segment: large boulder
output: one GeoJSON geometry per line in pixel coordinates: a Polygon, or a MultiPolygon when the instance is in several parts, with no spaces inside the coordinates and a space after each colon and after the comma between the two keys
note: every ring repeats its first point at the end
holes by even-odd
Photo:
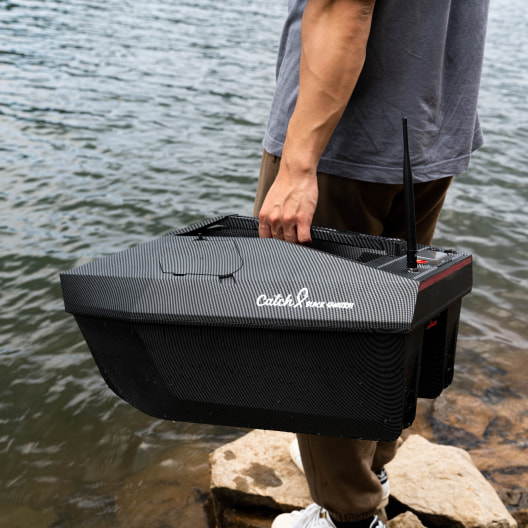
{"type": "MultiPolygon", "coordinates": [[[[397,506],[395,510],[411,510],[407,514],[401,515],[389,521],[388,528],[443,528],[514,528],[518,525],[505,507],[495,491],[476,467],[468,453],[459,448],[434,444],[419,435],[411,435],[400,448],[396,457],[387,467],[391,485],[391,502],[397,506]]],[[[289,433],[256,430],[235,441],[218,448],[210,457],[212,494],[225,513],[223,527],[260,527],[270,523],[269,517],[262,518],[261,525],[256,524],[258,516],[250,519],[247,515],[260,509],[287,511],[306,507],[311,501],[304,477],[291,460],[288,448],[295,435],[289,433]]]]}
{"type": "Polygon", "coordinates": [[[289,453],[289,445],[295,436],[291,433],[255,430],[246,435],[215,450],[210,456],[211,476],[211,491],[219,501],[230,506],[259,508],[264,507],[284,511],[304,508],[312,502],[304,476],[292,462],[289,453]]]}
{"type": "Polygon", "coordinates": [[[391,484],[391,497],[416,514],[426,526],[460,528],[514,528],[518,525],[503,504],[494,489],[486,480],[477,468],[466,451],[459,448],[434,444],[419,435],[412,435],[401,446],[395,459],[386,467],[391,484]]]}

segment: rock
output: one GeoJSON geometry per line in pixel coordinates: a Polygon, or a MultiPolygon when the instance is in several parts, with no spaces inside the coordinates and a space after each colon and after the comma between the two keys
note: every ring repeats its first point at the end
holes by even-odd
{"type": "Polygon", "coordinates": [[[288,447],[295,436],[291,433],[255,430],[235,441],[219,448],[210,455],[211,476],[211,491],[220,503],[236,507],[263,507],[286,511],[305,508],[312,502],[304,476],[291,461],[288,447]]]}
{"type": "Polygon", "coordinates": [[[526,489],[528,486],[528,476],[525,469],[528,468],[528,451],[525,446],[506,443],[503,440],[497,439],[495,441],[482,447],[470,450],[470,453],[476,465],[485,473],[493,476],[493,480],[499,482],[502,475],[506,480],[501,484],[511,483],[512,487],[521,485],[526,489]]]}
{"type": "Polygon", "coordinates": [[[464,448],[469,452],[475,464],[491,483],[506,505],[521,519],[528,510],[528,451],[527,447],[528,429],[528,401],[504,389],[500,391],[496,389],[493,393],[493,403],[486,404],[477,398],[452,391],[445,391],[433,404],[431,419],[435,433],[432,437],[426,434],[428,439],[464,448]]]}
{"type": "Polygon", "coordinates": [[[528,510],[523,510],[525,511],[519,511],[514,513],[514,517],[518,524],[518,528],[528,528],[528,510]]]}
{"type": "Polygon", "coordinates": [[[492,406],[495,416],[494,420],[490,423],[484,435],[485,443],[477,448],[470,450],[470,454],[479,468],[495,482],[501,486],[515,490],[524,489],[525,503],[528,498],[528,412],[528,400],[517,398],[507,398],[492,406]]]}
{"type": "Polygon", "coordinates": [[[495,416],[493,410],[489,408],[479,399],[473,396],[461,394],[451,391],[445,391],[434,401],[433,408],[433,415],[434,419],[441,422],[445,425],[463,430],[471,434],[478,439],[481,439],[491,421],[495,416]]]}
{"type": "Polygon", "coordinates": [[[399,515],[393,519],[388,522],[387,528],[425,528],[418,517],[411,512],[406,512],[399,515]]]}
{"type": "Polygon", "coordinates": [[[492,487],[486,480],[472,461],[470,455],[462,449],[450,446],[436,445],[417,435],[411,435],[401,447],[395,459],[387,465],[387,470],[391,484],[391,496],[408,509],[417,514],[427,526],[448,526],[454,528],[514,528],[518,525],[509,513],[492,487]]]}
{"type": "MultiPolygon", "coordinates": [[[[475,466],[467,452],[459,448],[436,445],[417,435],[411,435],[402,445],[394,461],[387,466],[391,483],[391,493],[394,503],[402,506],[399,511],[409,509],[421,518],[421,522],[409,512],[389,521],[388,528],[448,527],[453,528],[513,528],[517,525],[491,486],[475,466]]],[[[274,516],[269,510],[289,511],[306,507],[311,501],[304,477],[291,460],[288,448],[295,435],[289,433],[256,430],[233,442],[219,448],[210,456],[212,496],[216,498],[220,515],[222,528],[268,528],[274,516]]],[[[514,493],[504,489],[504,498],[508,498],[513,506],[523,506],[523,489],[514,493]]],[[[520,520],[523,515],[515,513],[520,520]]]]}

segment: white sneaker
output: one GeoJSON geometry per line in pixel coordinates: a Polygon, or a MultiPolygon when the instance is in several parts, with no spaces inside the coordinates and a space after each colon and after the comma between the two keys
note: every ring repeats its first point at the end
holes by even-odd
{"type": "MultiPolygon", "coordinates": [[[[303,510],[279,515],[272,523],[271,528],[336,528],[335,524],[333,523],[327,510],[314,503],[303,510]]],[[[388,528],[378,516],[374,516],[368,528],[388,528]]]]}
{"type": "MultiPolygon", "coordinates": [[[[336,528],[335,524],[332,521],[329,514],[325,509],[314,503],[305,509],[282,514],[275,518],[270,528],[336,528]]],[[[374,528],[379,528],[374,525],[374,528]]]]}
{"type": "MultiPolygon", "coordinates": [[[[375,473],[381,484],[383,493],[382,500],[379,506],[380,509],[386,507],[388,503],[390,492],[390,488],[387,474],[384,467],[381,470],[375,471],[375,473]]],[[[289,449],[291,458],[294,463],[301,472],[304,473],[304,470],[298,444],[296,437],[291,443],[289,449]]]]}
{"type": "Polygon", "coordinates": [[[385,524],[378,516],[374,516],[374,518],[369,528],[387,528],[385,524]]]}
{"type": "Polygon", "coordinates": [[[390,493],[390,489],[388,477],[385,468],[380,468],[382,469],[374,472],[378,479],[382,487],[383,496],[382,497],[382,505],[379,507],[385,507],[388,503],[390,493]]]}

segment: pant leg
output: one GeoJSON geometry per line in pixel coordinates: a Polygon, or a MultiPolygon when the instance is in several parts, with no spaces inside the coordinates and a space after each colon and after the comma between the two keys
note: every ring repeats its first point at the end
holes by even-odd
{"type": "MultiPolygon", "coordinates": [[[[393,458],[396,452],[396,442],[377,442],[364,440],[331,438],[314,435],[298,434],[297,436],[306,477],[312,498],[318,504],[326,508],[337,521],[353,521],[367,518],[374,514],[382,499],[382,487],[372,469],[380,469],[393,458]]],[[[403,237],[405,233],[403,186],[364,182],[332,175],[318,174],[319,199],[312,224],[341,229],[346,229],[376,235],[403,237]]],[[[415,185],[415,197],[418,204],[416,213],[417,225],[417,239],[422,243],[430,243],[451,178],[445,178],[441,180],[415,185]]],[[[258,215],[265,197],[279,170],[281,159],[264,152],[255,203],[254,216],[258,215]]]]}
{"type": "Polygon", "coordinates": [[[371,469],[377,446],[377,442],[367,440],[345,439],[303,434],[297,434],[300,451],[304,469],[311,496],[314,501],[328,510],[333,518],[339,521],[355,521],[370,517],[374,514],[382,498],[381,484],[371,469]]]}
{"type": "Polygon", "coordinates": [[[376,451],[373,459],[372,466],[372,471],[379,471],[395,457],[397,451],[397,447],[398,441],[389,442],[381,441],[377,442],[376,451]]]}
{"type": "Polygon", "coordinates": [[[264,150],[262,157],[260,171],[254,205],[253,216],[257,217],[267,194],[278,173],[280,166],[280,158],[270,154],[264,150]]]}

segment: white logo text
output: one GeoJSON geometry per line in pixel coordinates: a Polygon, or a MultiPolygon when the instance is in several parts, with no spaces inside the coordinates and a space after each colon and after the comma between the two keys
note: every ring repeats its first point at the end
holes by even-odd
{"type": "Polygon", "coordinates": [[[269,296],[262,294],[257,297],[256,304],[260,307],[266,306],[287,307],[296,309],[297,308],[334,309],[352,309],[356,303],[350,302],[318,301],[310,300],[309,295],[308,288],[304,287],[296,295],[290,294],[284,295],[280,293],[269,296]]]}

